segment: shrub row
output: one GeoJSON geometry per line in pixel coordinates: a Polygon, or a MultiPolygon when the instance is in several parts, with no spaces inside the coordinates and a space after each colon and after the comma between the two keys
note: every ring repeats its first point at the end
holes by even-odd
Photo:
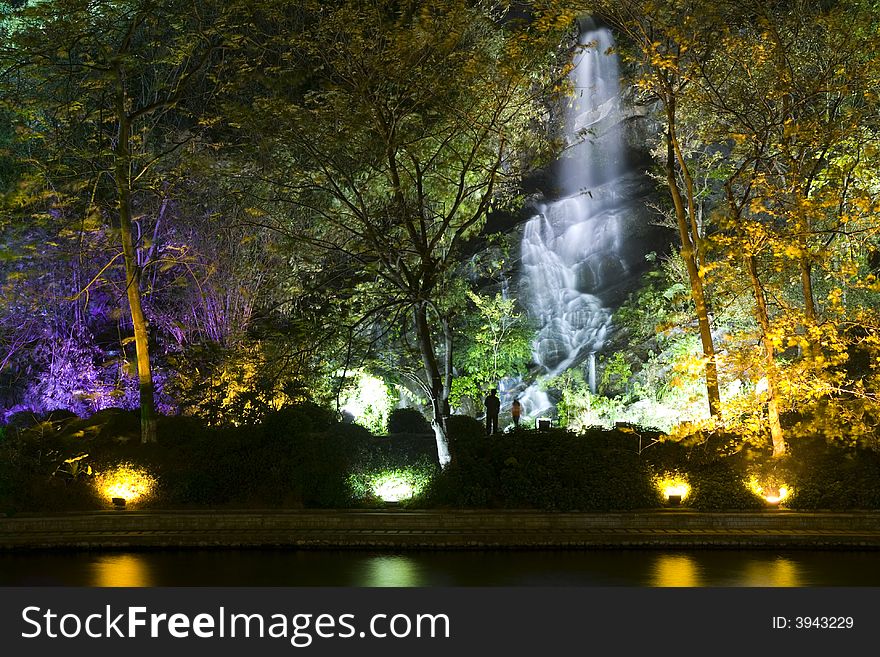
{"type": "Polygon", "coordinates": [[[880,454],[866,449],[830,445],[818,438],[795,441],[787,458],[773,461],[765,452],[730,449],[738,444],[734,436],[717,436],[692,445],[659,441],[656,433],[593,430],[577,435],[560,430],[522,431],[486,438],[482,424],[468,417],[451,417],[449,426],[453,463],[442,473],[436,465],[434,437],[410,414],[399,414],[396,428],[417,431],[377,437],[357,426],[337,422],[331,413],[316,406],[305,405],[278,411],[259,426],[209,428],[190,418],[161,418],[158,445],[142,445],[137,441],[138,415],[115,410],[83,421],[76,418],[44,418],[29,427],[7,427],[0,437],[0,512],[88,509],[104,506],[88,480],[87,466],[99,473],[122,461],[144,468],[159,480],[153,507],[241,507],[332,508],[375,505],[373,486],[382,473],[407,480],[423,492],[412,504],[425,507],[456,508],[524,508],[567,511],[594,511],[656,508],[664,503],[655,482],[658,475],[675,471],[687,479],[692,489],[684,504],[700,510],[744,510],[761,508],[765,503],[747,487],[749,477],[784,483],[794,491],[785,505],[799,509],[880,509],[880,454]],[[64,460],[88,454],[73,467],[64,460]]]}
{"type": "Polygon", "coordinates": [[[453,445],[454,462],[434,480],[426,500],[429,505],[465,508],[525,508],[555,510],[610,510],[657,507],[661,501],[646,463],[620,435],[597,431],[589,435],[574,435],[563,430],[523,431],[486,438],[481,424],[466,418],[457,418],[450,428],[453,445]]]}

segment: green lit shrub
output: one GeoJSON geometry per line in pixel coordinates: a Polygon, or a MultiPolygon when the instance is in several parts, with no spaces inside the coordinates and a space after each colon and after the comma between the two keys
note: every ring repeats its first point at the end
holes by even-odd
{"type": "Polygon", "coordinates": [[[356,424],[366,428],[377,435],[385,431],[394,400],[392,391],[382,378],[374,376],[362,369],[351,373],[345,381],[339,400],[343,413],[348,414],[356,424]]]}
{"type": "Polygon", "coordinates": [[[394,502],[417,503],[430,482],[439,470],[436,460],[436,446],[433,434],[397,434],[390,436],[370,437],[359,443],[359,451],[352,464],[348,480],[352,495],[358,503],[367,505],[383,502],[394,502]]]}

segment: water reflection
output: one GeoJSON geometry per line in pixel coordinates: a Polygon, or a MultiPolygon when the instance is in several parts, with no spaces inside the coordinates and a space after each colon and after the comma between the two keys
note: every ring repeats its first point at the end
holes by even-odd
{"type": "Polygon", "coordinates": [[[103,554],[92,564],[91,585],[99,587],[148,587],[157,585],[153,580],[151,576],[148,558],[148,554],[123,554],[103,554]]]}
{"type": "Polygon", "coordinates": [[[880,586],[880,551],[701,551],[580,550],[560,551],[483,551],[451,552],[435,551],[395,553],[344,551],[252,550],[171,550],[136,553],[108,552],[0,553],[0,586],[80,586],[103,587],[186,586],[349,586],[380,587],[492,586],[580,586],[725,587],[880,586]]]}
{"type": "Polygon", "coordinates": [[[382,555],[372,558],[366,563],[361,585],[369,587],[415,587],[427,584],[422,579],[416,562],[409,555],[400,555],[386,556],[382,555]]]}
{"type": "Polygon", "coordinates": [[[653,576],[652,586],[659,587],[696,587],[703,586],[700,567],[693,555],[660,554],[657,557],[652,570],[653,576]]]}
{"type": "Polygon", "coordinates": [[[744,586],[769,587],[796,587],[804,585],[804,578],[801,573],[799,565],[792,559],[778,556],[772,560],[761,561],[755,560],[748,563],[744,569],[742,578],[744,586]]]}

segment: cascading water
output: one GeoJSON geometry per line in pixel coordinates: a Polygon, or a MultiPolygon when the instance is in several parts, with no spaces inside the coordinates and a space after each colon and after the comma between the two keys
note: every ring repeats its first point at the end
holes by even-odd
{"type": "MultiPolygon", "coordinates": [[[[621,220],[627,209],[625,199],[621,199],[619,180],[624,170],[622,137],[617,127],[620,120],[618,57],[609,51],[613,44],[611,33],[606,29],[581,30],[580,48],[570,75],[575,94],[566,115],[565,135],[568,147],[559,169],[557,184],[563,198],[538,207],[539,212],[525,226],[522,244],[522,288],[529,313],[539,326],[533,356],[540,369],[539,374],[554,376],[590,358],[589,384],[595,393],[595,354],[603,347],[611,322],[611,312],[598,296],[602,289],[617,282],[628,270],[621,253],[621,220]]],[[[552,405],[546,394],[533,384],[521,398],[525,413],[533,416],[552,405]]]]}

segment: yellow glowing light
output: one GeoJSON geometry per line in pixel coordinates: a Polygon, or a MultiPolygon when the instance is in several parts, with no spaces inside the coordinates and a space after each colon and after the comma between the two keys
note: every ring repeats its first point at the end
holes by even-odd
{"type": "Polygon", "coordinates": [[[690,486],[686,479],[681,475],[667,474],[657,479],[657,484],[662,494],[667,501],[674,496],[678,496],[682,502],[690,493],[690,486]]]}
{"type": "Polygon", "coordinates": [[[751,477],[748,483],[750,489],[757,495],[765,500],[768,504],[775,505],[779,504],[787,498],[790,494],[790,487],[784,484],[777,484],[774,482],[759,482],[756,477],[751,477]]]}
{"type": "Polygon", "coordinates": [[[123,498],[129,506],[145,501],[153,495],[157,483],[155,477],[145,470],[127,463],[122,463],[111,469],[100,472],[95,476],[95,485],[102,496],[109,502],[114,498],[123,498]]]}

